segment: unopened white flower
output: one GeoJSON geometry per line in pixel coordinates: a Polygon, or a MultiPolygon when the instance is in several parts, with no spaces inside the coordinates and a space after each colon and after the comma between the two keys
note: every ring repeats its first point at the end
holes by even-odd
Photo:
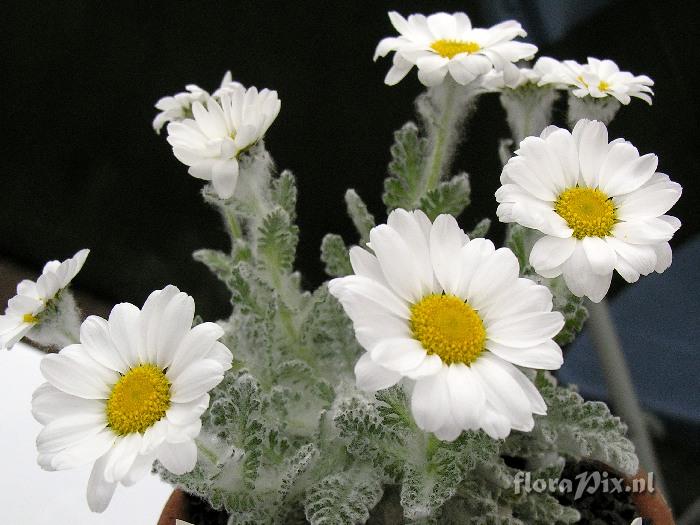
{"type": "Polygon", "coordinates": [[[229,198],[234,194],[239,172],[238,157],[240,153],[260,140],[279,113],[281,104],[276,91],[264,89],[259,92],[255,87],[246,89],[241,86],[229,84],[222,94],[219,101],[210,97],[205,106],[199,102],[194,102],[192,106],[193,119],[186,119],[180,122],[171,122],[168,126],[168,139],[178,160],[189,167],[188,172],[194,177],[212,181],[215,191],[221,199],[229,198]]]}
{"type": "Polygon", "coordinates": [[[47,263],[44,267],[41,275],[36,282],[29,280],[22,280],[17,287],[17,294],[9,300],[4,315],[0,315],[0,348],[9,349],[42,322],[43,316],[50,311],[55,300],[62,290],[66,288],[82,267],[89,253],[89,249],[82,249],[71,258],[61,262],[55,260],[47,263]]]}
{"type": "Polygon", "coordinates": [[[614,269],[629,283],[654,271],[662,272],[671,265],[672,253],[668,242],[680,225],[680,220],[665,214],[681,196],[682,187],[657,170],[658,158],[652,154],[640,155],[635,147],[621,139],[608,142],[608,130],[601,122],[580,120],[572,132],[552,126],[546,128],[539,137],[527,137],[504,168],[501,177],[502,186],[496,192],[498,218],[504,222],[514,222],[540,231],[545,235],[534,244],[529,261],[540,275],[551,279],[562,274],[568,287],[576,296],[587,296],[596,303],[606,295],[614,269]]]}
{"type": "MultiPolygon", "coordinates": [[[[204,103],[211,97],[207,91],[194,84],[190,84],[185,87],[186,91],[174,95],[161,98],[154,106],[162,112],[157,114],[153,121],[152,125],[155,131],[159,134],[161,129],[166,123],[174,121],[180,121],[191,116],[191,107],[194,102],[204,103]]],[[[227,71],[222,80],[220,87],[214,92],[212,96],[219,97],[223,94],[242,86],[237,82],[233,82],[231,72],[227,71]]]]}
{"type": "Polygon", "coordinates": [[[173,286],[151,293],[141,310],[130,303],[117,304],[112,310],[108,320],[95,316],[88,317],[80,329],[80,344],[70,345],[57,354],[49,354],[41,361],[41,371],[47,381],[35,391],[32,404],[33,415],[44,427],[37,438],[38,462],[46,470],[67,469],[94,462],[87,490],[88,504],[93,511],[100,512],[106,508],[118,483],[129,486],[141,479],[150,469],[155,458],[176,475],[193,470],[197,459],[197,450],[194,440],[201,428],[200,416],[209,405],[209,391],[223,379],[224,373],[231,366],[232,354],[218,340],[224,332],[216,323],[203,323],[193,327],[194,300],[173,286]]]}
{"type": "Polygon", "coordinates": [[[512,41],[515,37],[527,35],[517,21],[507,21],[486,29],[472,27],[469,17],[464,13],[436,13],[427,17],[420,14],[410,15],[407,20],[395,11],[388,14],[392,24],[402,36],[384,38],[376,48],[374,60],[394,50],[393,65],[385,79],[385,84],[394,85],[404,78],[414,65],[418,67],[418,78],[426,87],[441,84],[448,73],[458,83],[464,85],[493,70],[503,71],[508,82],[519,73],[513,62],[532,57],[538,49],[532,44],[512,41]]]}
{"type": "Polygon", "coordinates": [[[645,75],[635,76],[628,72],[621,71],[615,62],[611,60],[601,60],[589,57],[587,63],[582,65],[572,60],[567,60],[560,62],[544,56],[552,70],[541,78],[540,84],[553,84],[570,87],[573,95],[580,98],[588,96],[598,99],[608,97],[613,97],[625,105],[629,104],[632,96],[639,98],[651,105],[653,92],[650,86],[654,85],[653,80],[645,75]]]}
{"type": "Polygon", "coordinates": [[[548,289],[518,276],[519,266],[515,255],[507,248],[495,249],[492,242],[484,239],[470,240],[451,215],[440,215],[433,224],[422,211],[408,212],[399,208],[391,213],[386,224],[373,228],[370,233],[371,252],[358,247],[351,248],[350,257],[355,275],[331,280],[328,289],[341,303],[353,323],[357,339],[366,351],[356,364],[355,371],[358,388],[371,391],[387,388],[406,377],[414,383],[411,404],[413,415],[419,427],[446,440],[453,440],[464,430],[484,429],[492,438],[504,438],[513,429],[528,431],[534,426],[533,414],[546,414],[546,406],[537,389],[516,366],[556,370],[562,363],[562,351],[552,339],[564,325],[560,312],[552,312],[552,295],[548,289]]]}

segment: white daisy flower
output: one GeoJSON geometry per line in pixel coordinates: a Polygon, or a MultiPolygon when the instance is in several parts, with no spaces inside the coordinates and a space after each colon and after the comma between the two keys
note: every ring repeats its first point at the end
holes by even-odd
{"type": "Polygon", "coordinates": [[[93,511],[100,512],[106,508],[118,483],[129,486],[141,479],[150,469],[155,458],[176,475],[193,470],[197,459],[197,450],[194,440],[201,430],[200,417],[209,405],[209,391],[220,382],[231,365],[232,355],[218,340],[224,332],[216,323],[203,323],[193,327],[194,299],[173,286],[151,293],[141,310],[129,303],[118,304],[112,310],[108,320],[95,316],[88,317],[82,324],[79,344],[70,345],[57,354],[49,354],[41,361],[41,370],[47,381],[35,391],[32,404],[33,415],[44,427],[37,438],[38,462],[46,470],[63,470],[94,462],[87,490],[88,504],[93,511]]]}
{"type": "MultiPolygon", "coordinates": [[[[174,95],[161,98],[154,106],[162,112],[157,114],[153,121],[152,126],[158,134],[166,123],[173,121],[180,121],[191,116],[191,107],[194,102],[204,103],[210,97],[207,91],[194,84],[190,84],[185,87],[186,91],[174,95]]],[[[237,82],[233,82],[231,72],[227,71],[222,80],[220,87],[214,92],[212,96],[219,97],[223,94],[229,92],[233,89],[237,89],[242,86],[237,82]]]]}
{"type": "Polygon", "coordinates": [[[657,171],[658,158],[652,154],[640,155],[635,147],[620,138],[608,143],[608,130],[601,122],[580,120],[572,132],[549,125],[538,137],[527,137],[504,168],[501,177],[502,186],[496,191],[496,198],[500,204],[496,213],[502,222],[514,222],[541,232],[545,235],[534,244],[529,261],[540,276],[551,278],[563,275],[569,289],[577,296],[586,296],[598,303],[607,293],[614,269],[627,281],[634,282],[653,271],[662,272],[671,265],[672,254],[668,242],[680,225],[680,220],[665,214],[681,196],[682,187],[657,171]]]}
{"type": "Polygon", "coordinates": [[[546,406],[537,389],[516,366],[557,370],[562,364],[562,351],[552,339],[565,324],[560,312],[552,312],[552,296],[548,289],[518,275],[519,267],[515,255],[507,248],[495,249],[492,242],[484,239],[470,240],[451,215],[440,215],[432,224],[423,212],[398,209],[390,213],[387,224],[374,227],[369,234],[372,253],[359,247],[351,248],[350,257],[355,275],[330,280],[329,291],[338,299],[353,322],[357,339],[366,351],[354,368],[359,389],[371,391],[387,388],[406,377],[414,383],[411,404],[413,415],[419,427],[445,440],[455,440],[463,430],[482,428],[493,438],[504,438],[513,429],[528,431],[534,426],[533,414],[546,414],[546,406]]]}
{"type": "Polygon", "coordinates": [[[598,99],[608,97],[613,97],[625,105],[629,104],[632,96],[639,98],[651,105],[653,92],[650,86],[654,85],[653,80],[645,75],[635,76],[628,72],[621,71],[615,62],[611,60],[601,60],[589,57],[587,63],[582,65],[572,60],[560,62],[544,56],[552,70],[543,76],[540,84],[553,84],[570,87],[573,95],[580,98],[588,96],[598,99]]]}
{"type": "Polygon", "coordinates": [[[24,280],[17,285],[17,294],[9,300],[4,315],[0,315],[0,348],[9,349],[31,331],[45,321],[44,317],[55,312],[56,301],[62,290],[66,288],[82,267],[89,253],[89,249],[83,249],[76,253],[73,257],[62,262],[56,260],[48,262],[44,267],[41,275],[36,282],[29,280],[24,280]]]}
{"type": "Polygon", "coordinates": [[[503,71],[508,82],[519,73],[513,62],[530,58],[536,53],[537,49],[533,44],[512,41],[519,36],[527,36],[518,21],[505,21],[488,29],[472,27],[469,17],[464,13],[437,13],[426,17],[420,14],[410,15],[407,20],[395,11],[388,14],[392,24],[402,36],[383,38],[376,48],[374,60],[394,50],[393,65],[385,79],[386,85],[394,85],[404,78],[414,65],[418,67],[418,78],[426,87],[441,84],[448,73],[457,83],[464,85],[493,70],[503,71]]]}
{"type": "Polygon", "coordinates": [[[212,181],[215,190],[220,198],[225,199],[233,196],[238,176],[238,157],[240,153],[259,141],[275,119],[279,112],[281,104],[276,91],[264,89],[259,92],[254,86],[248,89],[229,84],[221,94],[220,101],[209,99],[205,106],[199,102],[194,102],[192,106],[193,119],[186,119],[180,122],[171,122],[168,126],[168,141],[173,148],[174,156],[184,164],[190,167],[188,171],[194,177],[212,181]]]}

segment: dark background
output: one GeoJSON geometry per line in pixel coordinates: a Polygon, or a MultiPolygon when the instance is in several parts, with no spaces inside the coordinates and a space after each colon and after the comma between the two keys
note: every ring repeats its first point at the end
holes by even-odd
{"type": "MultiPolygon", "coordinates": [[[[538,0],[349,2],[100,2],[96,1],[18,2],[3,7],[2,160],[0,203],[0,261],[37,272],[46,260],[71,256],[83,246],[93,249],[75,284],[110,303],[125,301],[141,304],[149,292],[171,282],[194,296],[199,313],[209,320],[227,315],[229,306],[223,286],[189,255],[201,247],[228,248],[218,215],[200,200],[201,186],[173,156],[164,135],[156,136],[151,127],[155,102],[193,82],[212,92],[227,69],[244,85],[276,89],[282,101],[282,111],[265,138],[279,169],[290,169],[297,175],[301,234],[297,267],[305,273],[305,287],[316,286],[325,279],[317,250],[324,232],[341,232],[349,243],[356,240],[342,200],[346,188],[355,187],[381,222],[386,217],[380,198],[393,131],[414,116],[412,101],[422,89],[414,72],[394,88],[382,84],[391,58],[372,63],[374,48],[382,37],[396,34],[385,13],[394,9],[405,15],[417,12],[466,11],[476,26],[488,26],[509,18],[520,20],[542,55],[585,61],[587,56],[614,59],[623,70],[651,76],[656,82],[653,107],[634,99],[611,124],[610,138],[624,136],[642,152],[659,154],[659,169],[684,186],[684,196],[671,212],[684,222],[672,244],[677,248],[698,232],[698,73],[700,37],[693,1],[538,0]]],[[[472,174],[472,205],[460,220],[466,230],[484,216],[494,220],[491,238],[500,243],[504,229],[496,222],[494,192],[499,185],[498,139],[509,135],[497,95],[482,98],[454,167],[472,174]]],[[[669,492],[678,511],[693,499],[698,482],[682,476],[697,447],[698,427],[669,423],[669,438],[657,444],[663,464],[671,471],[669,492]]],[[[564,107],[558,106],[555,118],[562,125],[564,107]]],[[[7,269],[3,279],[15,281],[7,269]]]]}
{"type": "MultiPolygon", "coordinates": [[[[298,176],[301,237],[297,265],[304,273],[307,287],[318,285],[324,277],[317,250],[324,232],[342,232],[350,243],[355,239],[342,205],[345,188],[355,187],[380,221],[385,217],[380,197],[393,131],[414,116],[412,101],[422,88],[413,73],[394,88],[382,84],[391,59],[371,63],[374,49],[380,38],[395,34],[385,12],[394,8],[406,16],[412,12],[467,11],[476,26],[491,25],[508,18],[519,19],[543,54],[583,61],[588,56],[614,58],[623,70],[650,75],[656,82],[653,107],[634,99],[611,125],[611,137],[624,136],[643,152],[656,152],[660,158],[660,168],[684,186],[685,196],[672,212],[685,223],[673,243],[681,242],[697,230],[696,183],[698,52],[697,20],[688,2],[619,1],[343,2],[228,2],[15,2],[5,13],[5,52],[2,190],[0,230],[0,257],[37,269],[48,259],[65,258],[84,246],[93,251],[76,284],[108,300],[141,303],[149,292],[170,282],[193,294],[204,317],[224,316],[227,311],[227,296],[205,269],[189,258],[193,249],[228,246],[217,214],[202,202],[199,193],[202,182],[187,175],[187,168],[174,158],[164,136],[152,132],[153,104],[162,96],[182,91],[187,83],[195,83],[212,92],[228,68],[242,84],[277,89],[283,110],[265,140],[280,169],[290,169],[298,176]]],[[[508,135],[497,95],[484,96],[454,167],[472,174],[473,204],[461,221],[466,230],[484,216],[495,219],[495,193],[501,168],[496,153],[497,139],[508,135]]],[[[497,240],[503,231],[497,224],[491,235],[497,240]]]]}

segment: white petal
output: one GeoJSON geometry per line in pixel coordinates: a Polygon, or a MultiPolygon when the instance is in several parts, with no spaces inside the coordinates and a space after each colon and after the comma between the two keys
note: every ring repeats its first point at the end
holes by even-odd
{"type": "Polygon", "coordinates": [[[374,362],[371,358],[369,352],[365,352],[360,358],[356,364],[354,369],[356,380],[356,385],[360,390],[372,392],[390,387],[397,383],[401,379],[402,375],[398,372],[393,371],[383,367],[374,362]]]}
{"type": "Polygon", "coordinates": [[[470,282],[467,294],[467,299],[471,306],[477,310],[486,306],[496,298],[498,294],[512,286],[518,277],[519,265],[517,258],[509,248],[499,248],[481,263],[475,272],[470,282]]]}
{"type": "Polygon", "coordinates": [[[362,308],[364,304],[373,304],[400,318],[405,319],[410,318],[410,311],[406,303],[400,299],[391,290],[368,278],[359,276],[347,276],[342,278],[332,279],[328,284],[329,292],[337,298],[347,310],[355,305],[359,308],[362,308]]]}
{"type": "Polygon", "coordinates": [[[207,322],[193,327],[183,338],[175,351],[171,364],[168,369],[168,378],[175,378],[191,364],[207,356],[214,344],[224,333],[223,329],[215,323],[207,322]]]}
{"type": "Polygon", "coordinates": [[[452,416],[461,429],[474,429],[478,428],[485,401],[485,393],[479,381],[474,378],[474,374],[470,368],[461,363],[448,366],[447,380],[452,416]]]}
{"type": "Polygon", "coordinates": [[[232,160],[220,161],[214,164],[212,168],[212,180],[214,188],[219,198],[224,199],[228,199],[233,196],[237,182],[239,171],[239,166],[237,160],[233,159],[232,160]]]}
{"type": "Polygon", "coordinates": [[[37,438],[36,445],[40,454],[55,454],[61,450],[76,444],[87,438],[97,434],[106,427],[106,418],[104,413],[88,413],[84,414],[75,414],[57,419],[50,422],[42,429],[37,438]]]}
{"type": "Polygon", "coordinates": [[[80,328],[80,340],[85,351],[89,353],[91,357],[104,366],[122,373],[126,371],[130,368],[130,363],[125,361],[113,343],[111,338],[107,321],[97,316],[89,316],[82,324],[80,328]]]}
{"type": "Polygon", "coordinates": [[[119,377],[117,373],[106,368],[89,358],[79,345],[72,345],[65,348],[58,354],[50,354],[44,357],[39,365],[43,375],[52,385],[66,393],[87,399],[107,399],[111,392],[111,386],[115,384],[119,377]]]}
{"type": "Polygon", "coordinates": [[[186,334],[190,332],[194,316],[194,311],[195,307],[193,298],[184,292],[180,292],[171,299],[163,311],[158,328],[159,333],[157,347],[157,364],[162,368],[170,367],[176,351],[186,334]]]}
{"type": "Polygon", "coordinates": [[[560,312],[539,312],[530,313],[515,317],[502,319],[492,323],[487,328],[487,338],[503,345],[518,348],[527,348],[541,344],[555,336],[564,326],[564,319],[560,312]]]}
{"type": "Polygon", "coordinates": [[[486,392],[487,398],[497,412],[508,418],[513,429],[528,431],[531,430],[534,423],[532,416],[530,401],[516,380],[512,378],[503,365],[503,361],[495,357],[485,353],[471,365],[472,370],[477,374],[486,392]]]}
{"type": "Polygon", "coordinates": [[[587,187],[597,187],[599,178],[600,169],[606,157],[608,149],[608,133],[605,125],[597,121],[589,121],[584,119],[577,122],[572,133],[574,139],[577,144],[579,155],[581,174],[585,182],[587,187]]]}
{"type": "Polygon", "coordinates": [[[93,414],[104,413],[105,406],[103,401],[90,399],[86,399],[68,394],[56,388],[49,383],[44,383],[33,393],[32,400],[32,414],[38,422],[45,425],[52,421],[66,416],[70,416],[78,414],[93,414]]]}
{"type": "Polygon", "coordinates": [[[459,286],[461,278],[461,259],[460,252],[465,243],[465,234],[459,227],[453,216],[446,214],[442,214],[435,219],[430,232],[430,253],[433,270],[438,281],[446,293],[455,294],[459,292],[459,286]]]}
{"type": "Polygon", "coordinates": [[[202,395],[186,403],[172,403],[166,414],[168,420],[177,425],[185,426],[190,424],[200,417],[209,405],[210,398],[208,394],[202,394],[202,395]]]}
{"type": "Polygon", "coordinates": [[[401,372],[415,368],[422,363],[426,356],[426,351],[417,340],[409,338],[389,338],[381,341],[370,351],[371,357],[374,362],[384,367],[394,371],[401,372]]]}
{"type": "Polygon", "coordinates": [[[411,399],[411,408],[413,416],[419,428],[429,432],[433,432],[444,426],[453,422],[450,410],[450,401],[448,388],[446,379],[447,367],[439,373],[416,381],[411,399]]]}
{"type": "Polygon", "coordinates": [[[576,246],[576,239],[572,237],[565,238],[561,238],[550,236],[544,236],[535,242],[529,256],[529,260],[537,272],[550,270],[563,264],[572,254],[576,246]]]}
{"type": "Polygon", "coordinates": [[[97,434],[89,436],[76,444],[66,448],[57,453],[51,460],[51,465],[53,469],[60,470],[70,469],[78,467],[94,461],[109,451],[115,441],[116,437],[110,429],[105,429],[97,434]]]}
{"type": "Polygon", "coordinates": [[[486,341],[485,345],[487,349],[502,359],[517,365],[536,369],[553,370],[559,369],[563,363],[563,357],[561,349],[557,343],[550,339],[532,347],[518,348],[503,345],[490,340],[486,341]]]}
{"type": "Polygon", "coordinates": [[[130,470],[125,474],[121,480],[121,483],[125,486],[131,486],[133,485],[145,477],[149,472],[153,463],[154,458],[150,455],[138,455],[134,461],[130,470]]]}
{"type": "Polygon", "coordinates": [[[460,255],[461,269],[462,273],[458,291],[455,295],[464,298],[468,297],[468,292],[471,281],[474,275],[484,262],[495,252],[495,248],[492,242],[486,239],[478,238],[470,241],[462,248],[460,255]]]}
{"type": "Polygon", "coordinates": [[[92,469],[87,488],[87,498],[89,507],[91,511],[100,513],[104,511],[110,503],[116,487],[116,483],[107,482],[104,477],[104,470],[109,454],[106,454],[98,459],[92,469]]]}
{"type": "Polygon", "coordinates": [[[350,249],[349,253],[351,265],[355,274],[369,278],[389,288],[389,285],[384,277],[379,262],[375,256],[366,250],[358,246],[354,246],[350,249]]]}
{"type": "Polygon", "coordinates": [[[428,354],[422,362],[415,368],[401,372],[403,375],[412,379],[420,379],[438,373],[445,366],[439,356],[435,354],[428,354]]]}
{"type": "Polygon", "coordinates": [[[140,433],[131,433],[117,439],[108,457],[105,467],[104,475],[107,482],[118,482],[127,474],[132,467],[140,450],[142,437],[140,433]]]}
{"type": "Polygon", "coordinates": [[[606,276],[612,273],[616,264],[617,258],[615,251],[610,246],[605,239],[598,237],[585,237],[581,243],[582,246],[589,263],[590,267],[595,274],[599,275],[606,276]]]}
{"type": "Polygon", "coordinates": [[[180,292],[177,287],[170,285],[163,289],[152,292],[145,302],[141,310],[141,343],[140,348],[142,352],[140,357],[142,362],[158,363],[157,358],[158,340],[160,333],[160,326],[161,318],[166,307],[172,298],[180,292]]]}
{"type": "Polygon", "coordinates": [[[211,359],[204,359],[192,365],[173,380],[171,389],[172,395],[170,400],[174,403],[185,403],[191,401],[196,398],[209,391],[215,386],[220,383],[223,378],[223,369],[219,363],[211,359]]]}
{"type": "Polygon", "coordinates": [[[139,347],[140,310],[134,305],[127,303],[122,303],[115,306],[112,310],[109,317],[109,331],[112,342],[121,356],[122,361],[129,367],[135,366],[139,361],[140,352],[139,347]]]}
{"type": "Polygon", "coordinates": [[[190,440],[182,443],[165,443],[159,447],[157,454],[157,458],[163,465],[167,469],[172,473],[176,475],[181,475],[193,470],[196,464],[197,458],[197,449],[194,441],[190,440]]]}
{"type": "Polygon", "coordinates": [[[593,302],[599,302],[606,294],[611,282],[612,272],[607,275],[598,275],[594,273],[589,263],[581,243],[578,243],[572,255],[562,267],[562,271],[566,285],[573,294],[579,297],[586,296],[590,298],[593,302]]]}

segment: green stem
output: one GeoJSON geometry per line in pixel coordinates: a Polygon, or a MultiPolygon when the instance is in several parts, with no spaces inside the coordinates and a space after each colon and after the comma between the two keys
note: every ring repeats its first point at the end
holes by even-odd
{"type": "Polygon", "coordinates": [[[443,172],[446,161],[446,155],[448,150],[452,145],[455,139],[453,131],[455,115],[454,110],[457,87],[456,83],[448,79],[444,85],[447,92],[445,96],[444,105],[442,109],[442,115],[437,128],[437,134],[431,154],[431,158],[429,164],[430,167],[426,181],[425,193],[437,187],[439,181],[443,172]]]}
{"type": "Polygon", "coordinates": [[[239,223],[234,212],[230,208],[226,207],[224,210],[224,214],[226,221],[231,237],[232,241],[238,239],[242,237],[242,231],[239,223]]]}

